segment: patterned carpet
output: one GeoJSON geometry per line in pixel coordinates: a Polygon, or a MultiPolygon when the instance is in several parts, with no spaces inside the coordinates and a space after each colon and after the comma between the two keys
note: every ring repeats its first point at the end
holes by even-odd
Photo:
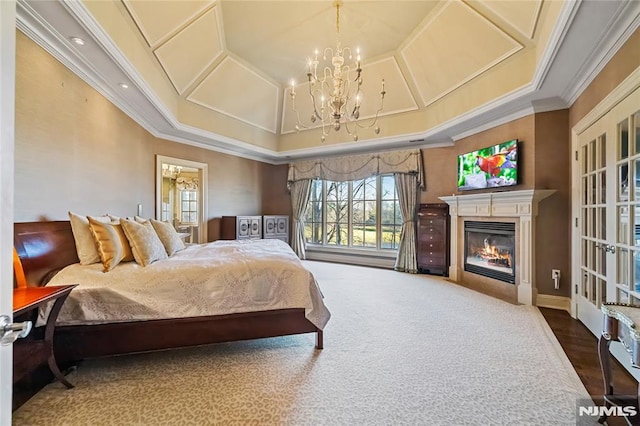
{"type": "Polygon", "coordinates": [[[77,387],[67,391],[58,382],[49,385],[14,413],[14,425],[240,425],[248,424],[379,425],[575,425],[575,400],[589,396],[539,311],[534,307],[515,306],[428,275],[411,275],[385,270],[312,262],[304,263],[317,277],[333,316],[325,329],[325,350],[315,351],[313,335],[294,336],[87,361],[68,377],[77,387]]]}

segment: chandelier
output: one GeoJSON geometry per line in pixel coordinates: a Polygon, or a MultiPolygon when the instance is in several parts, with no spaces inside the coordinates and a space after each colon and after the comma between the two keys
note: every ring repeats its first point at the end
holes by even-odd
{"type": "Polygon", "coordinates": [[[356,51],[356,61],[354,65],[345,65],[345,57],[348,53],[348,59],[352,61],[352,49],[348,47],[343,47],[339,38],[340,28],[340,1],[335,1],[336,13],[336,49],[325,47],[322,59],[326,61],[330,57],[330,65],[327,61],[320,66],[322,75],[318,76],[319,54],[317,48],[314,53],[314,59],[307,59],[307,74],[310,100],[313,108],[310,118],[311,124],[307,126],[301,122],[299,114],[295,106],[295,81],[292,81],[290,90],[292,110],[296,113],[297,123],[295,127],[296,131],[313,127],[318,120],[322,128],[321,142],[325,141],[331,127],[336,131],[340,130],[343,124],[346,131],[354,141],[358,140],[357,128],[369,128],[373,127],[376,134],[380,134],[380,128],[376,125],[379,113],[383,110],[383,105],[385,93],[384,80],[382,78],[382,87],[380,93],[380,105],[371,123],[365,126],[358,121],[360,117],[360,109],[363,98],[361,88],[363,82],[359,47],[356,51]]]}
{"type": "Polygon", "coordinates": [[[172,179],[176,179],[177,177],[181,172],[183,167],[181,166],[174,165],[172,164],[162,163],[162,175],[163,177],[167,177],[172,179]]]}

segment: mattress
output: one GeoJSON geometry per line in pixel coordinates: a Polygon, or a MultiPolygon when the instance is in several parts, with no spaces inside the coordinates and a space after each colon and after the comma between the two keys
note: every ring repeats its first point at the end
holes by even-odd
{"type": "MultiPolygon", "coordinates": [[[[78,284],[65,302],[58,316],[57,325],[79,325],[217,315],[304,307],[306,319],[322,330],[331,316],[324,303],[322,293],[312,273],[307,270],[287,244],[274,238],[261,240],[219,241],[205,244],[191,245],[167,259],[157,261],[145,267],[133,262],[122,263],[109,272],[103,272],[101,264],[85,265],[75,264],[67,266],[55,275],[47,285],[78,284]]],[[[47,314],[46,309],[40,314],[43,319],[47,314]]]]}

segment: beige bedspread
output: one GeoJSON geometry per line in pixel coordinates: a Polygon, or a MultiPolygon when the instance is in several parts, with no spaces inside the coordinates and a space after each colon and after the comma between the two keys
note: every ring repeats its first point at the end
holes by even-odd
{"type": "Polygon", "coordinates": [[[306,318],[319,328],[324,328],[330,316],[315,278],[302,264],[290,247],[281,240],[219,241],[212,243],[190,246],[168,258],[143,267],[134,262],[122,263],[108,273],[102,272],[102,264],[84,266],[77,264],[68,266],[55,275],[48,285],[79,284],[70,294],[58,317],[58,324],[63,325],[174,318],[293,308],[304,308],[306,318]]]}

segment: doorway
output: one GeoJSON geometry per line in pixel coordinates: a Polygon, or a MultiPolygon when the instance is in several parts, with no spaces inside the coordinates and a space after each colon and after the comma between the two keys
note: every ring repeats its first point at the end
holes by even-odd
{"type": "MultiPolygon", "coordinates": [[[[572,293],[572,314],[585,324],[594,335],[600,336],[602,332],[603,316],[601,309],[602,303],[623,303],[640,307],[640,70],[639,68],[573,128],[573,146],[576,153],[576,160],[573,172],[573,234],[572,273],[575,287],[572,293]]],[[[628,355],[620,345],[612,345],[611,352],[638,380],[640,375],[637,369],[631,368],[628,355]]]]}
{"type": "Polygon", "coordinates": [[[176,158],[156,155],[156,219],[172,223],[186,243],[203,243],[207,241],[207,164],[176,158]]]}

